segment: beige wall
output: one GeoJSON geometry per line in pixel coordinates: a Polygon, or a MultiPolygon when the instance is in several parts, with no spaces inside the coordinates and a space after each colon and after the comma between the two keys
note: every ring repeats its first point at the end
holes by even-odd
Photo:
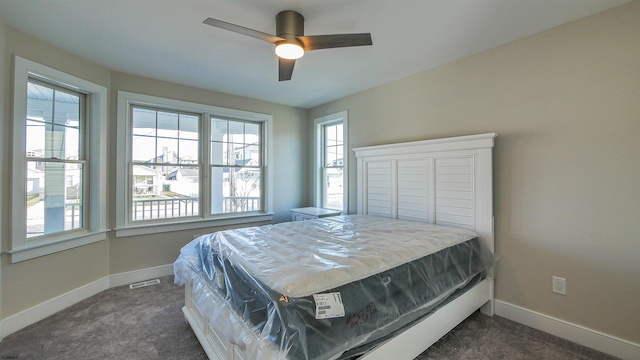
{"type": "MultiPolygon", "coordinates": [[[[4,223],[3,195],[7,189],[5,186],[4,176],[6,163],[5,156],[0,156],[0,242],[0,246],[4,245],[5,234],[4,229],[8,227],[4,223]]],[[[0,84],[6,84],[8,69],[6,65],[7,61],[6,52],[6,33],[7,29],[1,18],[0,20],[0,84]]],[[[4,130],[6,125],[4,119],[8,117],[8,110],[5,105],[9,102],[6,98],[5,86],[0,85],[0,125],[4,130]]],[[[9,136],[8,132],[3,130],[0,134],[0,152],[3,154],[8,154],[9,148],[8,143],[9,136]]],[[[3,259],[0,255],[0,319],[3,319],[2,304],[2,269],[3,259]]]]}
{"type": "MultiPolygon", "coordinates": [[[[289,209],[303,205],[308,195],[306,134],[312,129],[307,122],[309,111],[226,94],[198,89],[111,71],[88,61],[77,57],[11,28],[0,26],[0,69],[7,80],[11,78],[12,58],[14,54],[109,88],[108,135],[108,227],[115,228],[115,183],[120,180],[115,179],[117,94],[120,90],[242,110],[269,114],[273,115],[273,160],[270,170],[277,174],[273,188],[274,222],[290,220],[289,209]],[[6,50],[2,48],[6,30],[6,50]]],[[[108,240],[9,265],[8,255],[2,255],[0,291],[1,319],[5,318],[87,284],[114,274],[171,264],[176,258],[181,247],[192,239],[192,235],[218,229],[211,228],[195,230],[171,232],[146,236],[115,238],[113,232],[109,233],[108,240]]],[[[2,81],[0,96],[5,92],[2,122],[2,149],[4,154],[10,154],[11,120],[9,110],[10,81],[2,81]]],[[[8,184],[3,180],[2,209],[4,213],[9,212],[10,194],[8,184]]],[[[5,221],[3,225],[3,249],[8,248],[8,225],[5,221]]],[[[3,157],[3,179],[10,171],[7,157],[3,157]]]]}
{"type": "MultiPolygon", "coordinates": [[[[640,344],[638,324],[640,317],[640,243],[637,238],[640,231],[640,192],[637,188],[640,183],[640,2],[636,2],[520,40],[467,58],[312,109],[310,119],[345,110],[349,111],[349,143],[352,147],[489,132],[498,132],[494,156],[494,198],[497,252],[500,258],[496,281],[496,299],[640,344]],[[560,296],[551,292],[551,275],[567,278],[567,296],[560,296]]],[[[350,212],[355,212],[355,170],[349,170],[350,212]]],[[[352,153],[350,163],[356,164],[352,153]]]]}

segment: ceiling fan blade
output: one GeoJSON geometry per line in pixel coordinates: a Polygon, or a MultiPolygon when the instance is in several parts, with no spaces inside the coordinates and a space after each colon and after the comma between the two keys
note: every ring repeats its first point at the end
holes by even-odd
{"type": "Polygon", "coordinates": [[[286,81],[291,79],[294,67],[296,60],[285,59],[283,58],[278,58],[279,72],[279,81],[286,81]]]}
{"type": "Polygon", "coordinates": [[[223,29],[234,32],[244,35],[256,38],[270,43],[274,43],[285,40],[285,39],[262,32],[241,26],[223,21],[211,18],[207,18],[202,22],[205,24],[223,29]]]}
{"type": "Polygon", "coordinates": [[[344,47],[361,46],[372,45],[371,33],[356,33],[354,34],[342,34],[326,35],[304,36],[297,36],[297,39],[302,42],[305,50],[315,50],[320,49],[344,47]]]}

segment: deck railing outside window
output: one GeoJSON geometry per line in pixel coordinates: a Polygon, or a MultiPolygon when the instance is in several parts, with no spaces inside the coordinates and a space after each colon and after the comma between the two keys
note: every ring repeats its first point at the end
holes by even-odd
{"type": "MultiPolygon", "coordinates": [[[[198,215],[198,198],[192,197],[181,197],[179,198],[172,198],[150,199],[133,200],[133,220],[142,220],[157,219],[198,215]]],[[[248,212],[260,210],[260,197],[223,197],[223,205],[224,213],[248,212]]]]}

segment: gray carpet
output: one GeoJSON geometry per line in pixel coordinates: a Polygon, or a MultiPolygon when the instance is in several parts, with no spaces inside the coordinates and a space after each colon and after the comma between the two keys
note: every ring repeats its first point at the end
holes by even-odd
{"type": "MultiPolygon", "coordinates": [[[[166,277],[157,285],[131,290],[127,286],[110,289],[81,302],[5,338],[0,344],[0,359],[66,359],[174,359],[205,360],[206,356],[189,326],[185,323],[181,310],[184,298],[184,289],[173,284],[173,277],[166,277]]],[[[614,358],[515,323],[497,316],[491,317],[475,313],[416,359],[422,360],[433,359],[533,359],[608,359],[614,358]]]]}

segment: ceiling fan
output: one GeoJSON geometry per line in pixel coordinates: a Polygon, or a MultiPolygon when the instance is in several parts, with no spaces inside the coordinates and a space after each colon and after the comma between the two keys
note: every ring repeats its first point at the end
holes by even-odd
{"type": "Polygon", "coordinates": [[[276,45],[275,52],[278,57],[279,67],[279,81],[285,81],[291,79],[296,59],[302,57],[305,51],[333,48],[372,45],[371,34],[367,33],[340,34],[304,36],[304,19],[302,15],[294,11],[286,10],[277,14],[276,19],[276,36],[227,22],[211,18],[207,18],[203,23],[209,25],[256,38],[276,45]]]}

